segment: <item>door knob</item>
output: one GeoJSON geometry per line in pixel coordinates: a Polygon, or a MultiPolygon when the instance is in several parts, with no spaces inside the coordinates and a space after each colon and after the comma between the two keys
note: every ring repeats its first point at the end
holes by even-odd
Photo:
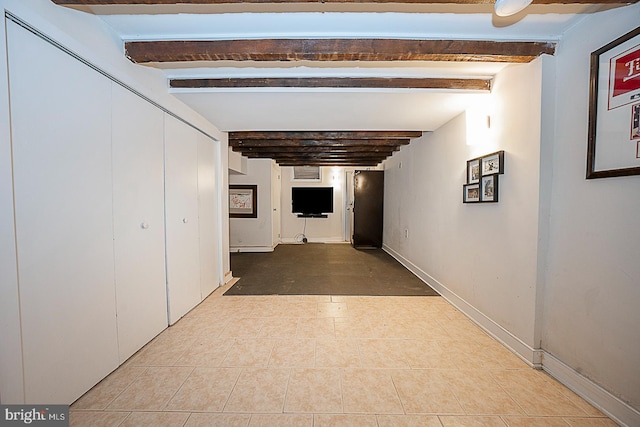
{"type": "Polygon", "coordinates": [[[149,228],[149,224],[145,222],[142,222],[140,225],[141,228],[146,230],[147,229],[149,228]]]}
{"type": "Polygon", "coordinates": [[[183,218],[182,221],[182,222],[186,224],[187,222],[188,224],[188,219],[187,218],[183,218]]]}

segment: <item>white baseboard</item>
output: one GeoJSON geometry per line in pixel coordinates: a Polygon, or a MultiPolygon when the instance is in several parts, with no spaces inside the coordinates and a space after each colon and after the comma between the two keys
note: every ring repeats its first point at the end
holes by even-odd
{"type": "Polygon", "coordinates": [[[529,365],[537,369],[541,368],[542,351],[531,347],[478,310],[472,305],[450,290],[445,286],[388,246],[383,244],[383,249],[397,260],[419,278],[435,290],[444,298],[490,335],[519,357],[529,365]]]}
{"type": "Polygon", "coordinates": [[[542,369],[618,423],[624,426],[640,426],[640,412],[630,406],[609,392],[576,371],[552,355],[541,349],[534,349],[503,328],[421,269],[388,246],[383,244],[383,249],[457,308],[471,320],[531,366],[537,369],[542,369]]]}
{"type": "Polygon", "coordinates": [[[621,400],[570,367],[549,353],[544,352],[543,359],[543,370],[597,408],[606,415],[622,426],[640,426],[640,412],[630,406],[621,400]]]}
{"type": "Polygon", "coordinates": [[[225,273],[223,280],[224,280],[224,284],[228,284],[233,278],[232,271],[229,271],[225,273]]]}
{"type": "Polygon", "coordinates": [[[271,246],[245,246],[247,247],[241,246],[230,246],[229,250],[231,253],[246,252],[273,252],[274,248],[271,246]]]}
{"type": "MultiPolygon", "coordinates": [[[[308,238],[308,243],[348,243],[350,242],[346,242],[341,238],[308,238]]],[[[302,242],[295,238],[284,238],[280,241],[285,244],[302,244],[302,242]]]]}

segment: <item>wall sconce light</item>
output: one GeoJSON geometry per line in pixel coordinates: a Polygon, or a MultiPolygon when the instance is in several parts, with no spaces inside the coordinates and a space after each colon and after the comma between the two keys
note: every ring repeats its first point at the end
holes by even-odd
{"type": "Polygon", "coordinates": [[[466,111],[466,141],[467,145],[471,146],[487,144],[491,139],[491,115],[485,111],[479,108],[471,108],[466,111]]]}

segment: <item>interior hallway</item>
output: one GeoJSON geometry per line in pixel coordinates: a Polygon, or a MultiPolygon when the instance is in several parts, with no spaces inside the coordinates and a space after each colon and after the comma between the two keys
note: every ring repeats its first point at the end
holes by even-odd
{"type": "Polygon", "coordinates": [[[614,422],[545,373],[531,368],[468,320],[441,297],[269,296],[221,296],[232,284],[220,288],[176,324],[165,331],[71,406],[71,426],[320,426],[616,426],[614,422]]]}

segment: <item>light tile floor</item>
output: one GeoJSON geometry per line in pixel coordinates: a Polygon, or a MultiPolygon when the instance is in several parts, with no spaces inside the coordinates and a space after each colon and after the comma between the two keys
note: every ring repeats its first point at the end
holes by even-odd
{"type": "Polygon", "coordinates": [[[544,373],[531,368],[482,331],[441,297],[231,296],[221,296],[228,286],[219,289],[177,323],[162,333],[119,368],[74,403],[70,415],[70,426],[250,426],[315,426],[424,426],[428,427],[481,426],[539,426],[588,427],[612,426],[616,424],[568,389],[544,373]]]}

